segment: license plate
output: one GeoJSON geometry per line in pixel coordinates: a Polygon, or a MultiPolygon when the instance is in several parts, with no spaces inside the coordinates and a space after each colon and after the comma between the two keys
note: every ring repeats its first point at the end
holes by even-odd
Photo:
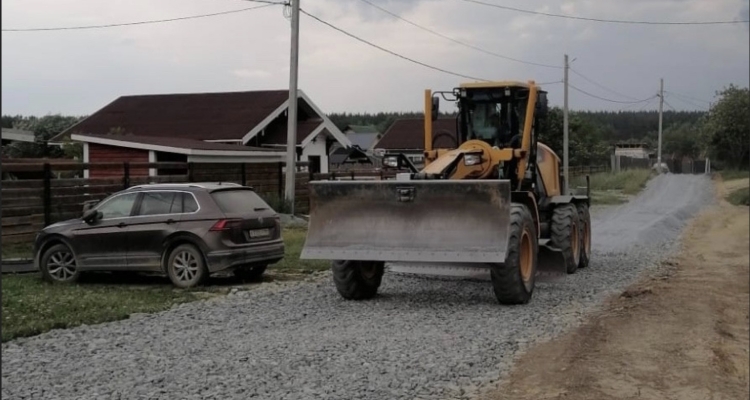
{"type": "Polygon", "coordinates": [[[270,236],[270,229],[256,229],[254,230],[250,230],[246,232],[246,235],[248,239],[254,239],[256,238],[270,236]]]}

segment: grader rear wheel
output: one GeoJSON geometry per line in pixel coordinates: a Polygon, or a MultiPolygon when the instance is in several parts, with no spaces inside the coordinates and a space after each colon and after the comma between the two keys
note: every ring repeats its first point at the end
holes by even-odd
{"type": "Polygon", "coordinates": [[[561,250],[564,261],[566,271],[569,275],[575,273],[578,268],[581,254],[580,223],[578,210],[574,204],[563,204],[556,207],[553,212],[551,230],[551,241],[553,246],[561,250]]]}
{"type": "Polygon", "coordinates": [[[583,203],[577,205],[581,230],[581,247],[578,268],[584,268],[588,266],[591,254],[591,241],[592,237],[591,228],[590,212],[587,204],[583,203]]]}
{"type": "Polygon", "coordinates": [[[509,239],[505,262],[493,265],[490,272],[494,292],[500,304],[526,304],[531,299],[534,287],[537,267],[538,241],[536,229],[530,213],[526,206],[515,203],[511,205],[509,239]]]}

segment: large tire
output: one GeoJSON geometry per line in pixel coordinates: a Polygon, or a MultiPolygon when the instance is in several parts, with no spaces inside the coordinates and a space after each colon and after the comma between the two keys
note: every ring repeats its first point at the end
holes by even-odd
{"type": "Polygon", "coordinates": [[[512,204],[510,215],[510,229],[505,262],[492,265],[491,272],[491,279],[495,295],[499,303],[508,305],[525,304],[531,299],[534,288],[537,268],[538,246],[538,238],[535,224],[527,207],[520,204],[512,204]]]}
{"type": "Polygon", "coordinates": [[[48,282],[57,283],[74,283],[80,278],[80,272],[77,267],[77,261],[71,249],[64,244],[56,244],[45,251],[40,258],[40,271],[43,279],[48,282]]]}
{"type": "Polygon", "coordinates": [[[580,230],[581,246],[580,257],[578,265],[578,268],[586,268],[589,263],[591,255],[591,238],[592,240],[590,213],[588,205],[585,203],[581,203],[577,205],[580,225],[580,230]]]}
{"type": "Polygon", "coordinates": [[[575,273],[578,267],[580,259],[580,251],[581,247],[579,214],[575,205],[569,203],[556,206],[553,212],[551,230],[551,244],[562,251],[566,271],[569,275],[575,273]]]}
{"type": "Polygon", "coordinates": [[[368,261],[355,261],[347,260],[345,261],[332,261],[332,268],[333,279],[337,290],[342,297],[348,300],[361,300],[373,298],[376,294],[381,283],[384,272],[384,262],[368,261]]]}
{"type": "Polygon", "coordinates": [[[195,287],[204,282],[208,275],[203,256],[200,250],[192,244],[182,244],[173,249],[170,253],[166,264],[167,273],[174,286],[184,289],[195,287]]]}
{"type": "Polygon", "coordinates": [[[267,265],[246,266],[244,265],[237,268],[233,271],[234,276],[240,280],[246,282],[259,280],[267,269],[267,265]]]}

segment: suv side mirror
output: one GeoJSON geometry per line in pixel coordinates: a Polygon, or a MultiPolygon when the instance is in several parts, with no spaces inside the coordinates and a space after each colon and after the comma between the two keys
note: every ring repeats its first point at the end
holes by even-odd
{"type": "Polygon", "coordinates": [[[92,208],[90,208],[83,213],[82,220],[88,223],[93,222],[100,217],[100,213],[99,211],[92,208]]]}

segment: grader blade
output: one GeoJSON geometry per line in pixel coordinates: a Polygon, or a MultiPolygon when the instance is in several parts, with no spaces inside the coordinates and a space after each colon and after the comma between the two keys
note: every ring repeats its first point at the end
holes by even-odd
{"type": "Polygon", "coordinates": [[[551,280],[559,279],[567,275],[564,258],[560,250],[551,246],[548,240],[540,240],[538,247],[539,251],[537,259],[537,276],[551,280]]]}
{"type": "Polygon", "coordinates": [[[392,262],[447,263],[471,263],[477,265],[504,262],[508,239],[510,204],[510,183],[506,180],[462,181],[440,180],[418,180],[414,181],[323,181],[310,183],[310,216],[307,237],[301,255],[303,259],[346,260],[366,260],[392,262]]]}

